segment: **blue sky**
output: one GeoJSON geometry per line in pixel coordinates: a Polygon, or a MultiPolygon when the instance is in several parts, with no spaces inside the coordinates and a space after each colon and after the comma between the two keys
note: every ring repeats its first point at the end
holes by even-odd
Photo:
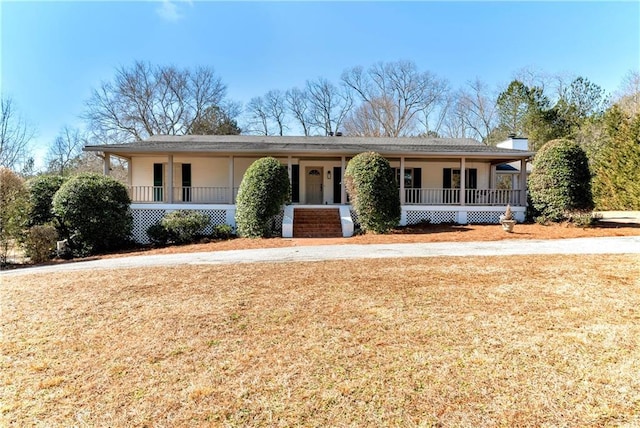
{"type": "Polygon", "coordinates": [[[493,86],[507,85],[517,71],[526,67],[549,73],[565,73],[585,76],[610,92],[616,90],[627,71],[640,69],[640,2],[416,2],[228,2],[175,0],[134,2],[56,1],[41,2],[0,0],[1,37],[0,90],[13,98],[22,114],[38,130],[34,148],[40,157],[64,125],[82,127],[80,116],[91,91],[112,78],[116,67],[130,65],[137,60],[183,67],[212,66],[228,87],[228,97],[242,103],[271,89],[286,89],[304,84],[305,80],[321,77],[337,82],[344,69],[359,65],[366,67],[378,61],[412,60],[422,69],[449,80],[451,87],[456,88],[477,77],[493,86]]]}

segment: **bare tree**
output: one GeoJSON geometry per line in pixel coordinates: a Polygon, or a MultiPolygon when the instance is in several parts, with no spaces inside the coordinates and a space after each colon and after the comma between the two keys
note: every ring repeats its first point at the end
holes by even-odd
{"type": "Polygon", "coordinates": [[[464,105],[460,103],[459,97],[451,96],[451,104],[443,120],[441,136],[448,138],[471,138],[472,131],[468,126],[468,122],[465,117],[467,113],[464,105]]]}
{"type": "Polygon", "coordinates": [[[123,142],[138,141],[157,134],[181,135],[190,133],[191,128],[211,106],[221,106],[226,93],[226,87],[210,68],[200,67],[194,70],[177,68],[172,66],[153,66],[147,63],[137,62],[130,68],[122,67],[116,70],[114,81],[102,83],[99,89],[93,91],[92,95],[86,103],[87,110],[84,116],[95,133],[106,137],[111,141],[123,142]]]}
{"type": "Polygon", "coordinates": [[[60,175],[64,175],[70,171],[77,162],[82,152],[82,148],[87,142],[87,138],[77,129],[73,129],[65,126],[60,132],[49,148],[46,159],[47,163],[48,172],[54,172],[60,175]]]}
{"type": "Polygon", "coordinates": [[[470,81],[458,94],[458,106],[457,114],[460,114],[465,123],[466,127],[472,131],[472,137],[488,145],[490,143],[487,139],[496,125],[497,114],[496,109],[496,97],[490,91],[487,85],[478,78],[473,81],[470,81]]]}
{"type": "Polygon", "coordinates": [[[285,94],[279,90],[270,90],[264,95],[264,99],[267,111],[271,119],[276,125],[278,131],[278,135],[282,136],[286,127],[285,120],[286,122],[286,117],[285,94]]]}
{"type": "Polygon", "coordinates": [[[640,112],[640,70],[630,70],[624,77],[619,90],[615,94],[614,99],[616,104],[617,104],[628,114],[632,116],[638,115],[640,112]]]}
{"type": "Polygon", "coordinates": [[[312,124],[323,131],[324,135],[331,135],[339,130],[346,116],[352,107],[353,103],[352,98],[346,88],[340,88],[323,78],[318,79],[306,82],[306,91],[311,109],[312,124]]]}
{"type": "Polygon", "coordinates": [[[246,109],[249,116],[248,129],[249,132],[267,136],[269,134],[270,116],[267,104],[264,98],[260,96],[252,98],[247,105],[246,109]]]}
{"type": "Polygon", "coordinates": [[[310,136],[312,125],[312,118],[310,114],[311,109],[307,92],[297,88],[289,89],[285,94],[285,100],[287,108],[297,123],[299,123],[302,128],[304,136],[310,136]]]}
{"type": "Polygon", "coordinates": [[[387,63],[377,63],[365,71],[362,67],[355,67],[343,72],[342,80],[354,93],[362,103],[369,104],[371,113],[375,116],[384,130],[384,136],[396,137],[415,134],[420,115],[431,108],[436,103],[441,102],[447,90],[447,83],[428,72],[419,72],[415,63],[408,61],[400,61],[387,63]],[[384,104],[379,102],[385,100],[384,104]]]}
{"type": "Polygon", "coordinates": [[[34,131],[30,127],[18,113],[15,108],[12,98],[8,97],[0,96],[0,167],[5,167],[10,169],[14,169],[22,165],[27,159],[29,155],[29,144],[34,135],[34,131]]]}
{"type": "Polygon", "coordinates": [[[381,122],[380,118],[384,116],[384,112],[389,108],[389,101],[383,97],[379,99],[374,99],[369,103],[363,103],[354,109],[345,120],[344,127],[347,134],[351,136],[362,136],[379,137],[386,136],[386,126],[381,122]]]}

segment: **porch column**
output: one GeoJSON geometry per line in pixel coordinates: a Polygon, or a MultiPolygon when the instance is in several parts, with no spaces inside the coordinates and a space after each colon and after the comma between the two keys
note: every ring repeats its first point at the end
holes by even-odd
{"type": "Polygon", "coordinates": [[[400,185],[400,200],[401,206],[405,205],[406,201],[405,182],[404,178],[405,174],[405,158],[403,155],[400,159],[400,179],[399,177],[400,185]]]}
{"type": "Polygon", "coordinates": [[[173,155],[168,155],[167,182],[168,189],[167,190],[167,203],[173,203],[174,199],[173,195],[174,175],[174,164],[173,155]]]}
{"type": "Polygon", "coordinates": [[[111,167],[110,154],[105,152],[104,154],[103,167],[103,173],[105,176],[109,176],[110,174],[111,167]]]}
{"type": "Polygon", "coordinates": [[[465,186],[466,178],[466,158],[462,157],[460,163],[460,205],[464,206],[465,204],[466,206],[466,184],[465,186]]]}
{"type": "Polygon", "coordinates": [[[497,165],[491,163],[490,168],[489,187],[489,189],[494,189],[496,188],[497,174],[497,165]]]}
{"type": "Polygon", "coordinates": [[[520,183],[519,187],[520,191],[520,206],[526,206],[527,202],[527,173],[526,169],[527,165],[527,159],[522,157],[520,168],[520,183]]]}
{"type": "Polygon", "coordinates": [[[342,155],[341,160],[341,175],[340,179],[341,193],[341,204],[345,204],[347,203],[347,199],[345,182],[344,177],[345,177],[346,161],[346,157],[342,155]]]}
{"type": "Polygon", "coordinates": [[[290,186],[293,186],[292,179],[292,156],[288,156],[287,167],[290,186]]]}
{"type": "Polygon", "coordinates": [[[230,204],[234,204],[234,158],[233,156],[229,156],[229,189],[228,203],[230,204]]]}
{"type": "Polygon", "coordinates": [[[133,178],[132,171],[132,158],[127,158],[127,171],[128,185],[131,186],[133,185],[132,176],[133,178]]]}

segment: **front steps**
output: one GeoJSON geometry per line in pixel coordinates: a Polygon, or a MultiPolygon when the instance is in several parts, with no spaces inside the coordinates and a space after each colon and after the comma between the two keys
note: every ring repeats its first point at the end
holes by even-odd
{"type": "Polygon", "coordinates": [[[343,237],[340,213],[338,208],[296,208],[294,209],[293,228],[293,238],[318,238],[343,237]]]}

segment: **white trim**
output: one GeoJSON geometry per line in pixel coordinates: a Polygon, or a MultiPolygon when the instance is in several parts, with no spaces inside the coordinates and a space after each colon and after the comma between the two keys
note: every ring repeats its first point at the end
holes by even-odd
{"type": "Polygon", "coordinates": [[[169,203],[173,203],[174,201],[173,189],[174,185],[174,157],[170,154],[168,157],[168,167],[166,181],[167,181],[166,185],[167,189],[167,199],[169,203]]]}
{"type": "Polygon", "coordinates": [[[282,227],[282,238],[293,238],[293,232],[294,210],[294,205],[287,205],[284,207],[284,211],[282,227]]]}

